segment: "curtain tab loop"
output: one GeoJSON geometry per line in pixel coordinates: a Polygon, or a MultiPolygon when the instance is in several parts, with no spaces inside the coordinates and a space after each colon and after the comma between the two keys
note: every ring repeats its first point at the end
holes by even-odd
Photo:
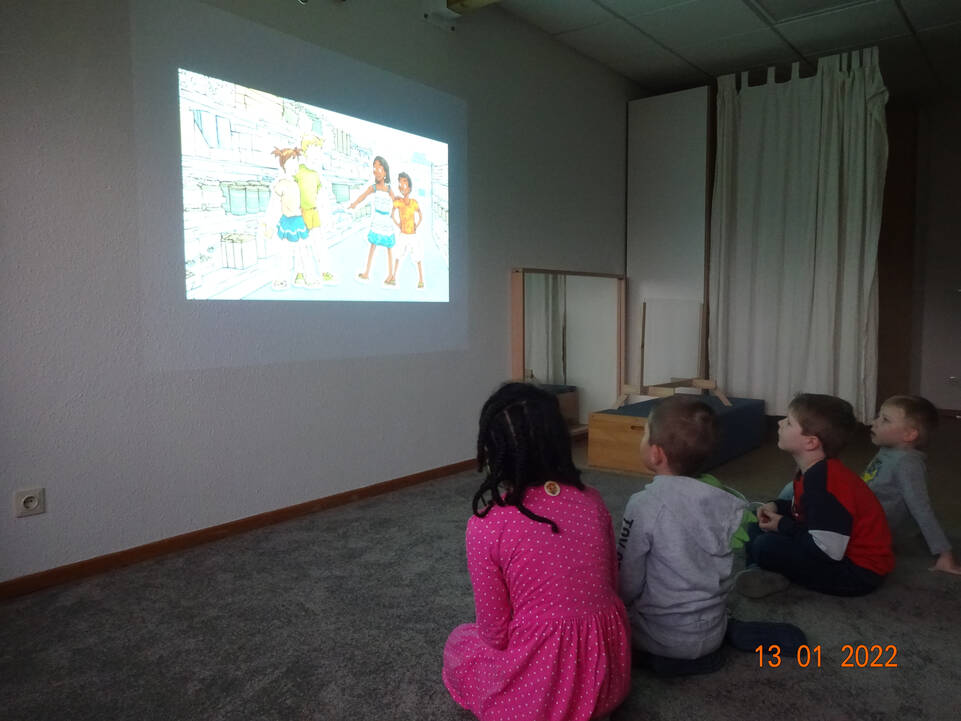
{"type": "Polygon", "coordinates": [[[733,74],[730,74],[717,77],[717,88],[719,97],[725,96],[729,96],[737,93],[737,75],[733,74]]]}
{"type": "Polygon", "coordinates": [[[823,72],[833,71],[837,71],[841,69],[840,60],[841,62],[841,56],[837,55],[832,55],[828,56],[823,56],[818,59],[818,64],[817,71],[819,75],[823,72]]]}
{"type": "Polygon", "coordinates": [[[775,78],[776,68],[773,66],[769,66],[767,70],[767,84],[773,84],[776,82],[775,78]]]}
{"type": "Polygon", "coordinates": [[[791,76],[792,80],[798,80],[800,76],[800,65],[799,61],[792,62],[791,76]]]}

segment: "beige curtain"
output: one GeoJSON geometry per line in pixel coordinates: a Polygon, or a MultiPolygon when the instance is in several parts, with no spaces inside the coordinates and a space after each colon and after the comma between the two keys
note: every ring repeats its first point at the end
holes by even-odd
{"type": "Polygon", "coordinates": [[[719,78],[717,159],[711,225],[709,360],[712,373],[730,394],[765,399],[768,413],[783,414],[795,392],[830,393],[851,401],[860,420],[870,419],[876,410],[877,350],[877,249],[887,157],[887,141],[884,108],[888,95],[881,78],[876,48],[820,59],[816,77],[800,78],[796,64],[789,82],[776,83],[771,68],[767,83],[752,88],[732,75],[719,78]]]}

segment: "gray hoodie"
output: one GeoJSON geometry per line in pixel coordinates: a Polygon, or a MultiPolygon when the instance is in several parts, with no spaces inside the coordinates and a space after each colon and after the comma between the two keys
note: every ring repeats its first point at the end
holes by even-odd
{"type": "Polygon", "coordinates": [[[653,482],[630,498],[625,509],[618,545],[620,594],[626,606],[632,627],[634,646],[662,656],[686,659],[696,658],[717,649],[722,643],[727,624],[726,597],[732,585],[733,554],[730,546],[732,537],[739,527],[748,502],[726,491],[689,477],[677,476],[655,476],[653,482]]]}
{"type": "Polygon", "coordinates": [[[901,449],[881,447],[864,472],[863,477],[882,505],[892,532],[898,532],[900,537],[906,535],[905,530],[910,530],[913,522],[922,532],[932,554],[937,555],[952,548],[936,518],[927,492],[925,454],[915,449],[901,449]]]}

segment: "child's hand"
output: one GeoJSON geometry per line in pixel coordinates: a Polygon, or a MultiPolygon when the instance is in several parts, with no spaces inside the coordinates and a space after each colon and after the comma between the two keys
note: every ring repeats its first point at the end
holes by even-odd
{"type": "Polygon", "coordinates": [[[777,514],[777,505],[773,502],[768,502],[758,507],[755,512],[760,525],[761,521],[769,518],[771,514],[777,514]]]}
{"type": "Polygon", "coordinates": [[[959,564],[952,551],[948,550],[941,553],[936,562],[929,570],[934,571],[939,571],[957,575],[961,575],[961,564],[959,564]]]}
{"type": "Polygon", "coordinates": [[[758,524],[762,531],[771,532],[776,532],[780,521],[783,516],[781,514],[773,513],[766,513],[763,519],[759,517],[758,524]]]}

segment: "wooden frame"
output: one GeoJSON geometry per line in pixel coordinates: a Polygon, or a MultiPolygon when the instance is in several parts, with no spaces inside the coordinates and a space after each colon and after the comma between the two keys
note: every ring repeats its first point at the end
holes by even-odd
{"type": "Polygon", "coordinates": [[[645,390],[647,395],[658,397],[667,397],[673,395],[681,388],[697,389],[701,391],[708,391],[719,399],[723,405],[728,406],[732,405],[725,393],[718,388],[717,383],[713,379],[697,378],[671,378],[670,382],[647,387],[645,390]]]}
{"type": "Polygon", "coordinates": [[[515,268],[511,271],[510,282],[510,342],[511,364],[511,378],[516,380],[524,378],[525,372],[524,360],[525,338],[525,311],[524,270],[515,268]]]}

